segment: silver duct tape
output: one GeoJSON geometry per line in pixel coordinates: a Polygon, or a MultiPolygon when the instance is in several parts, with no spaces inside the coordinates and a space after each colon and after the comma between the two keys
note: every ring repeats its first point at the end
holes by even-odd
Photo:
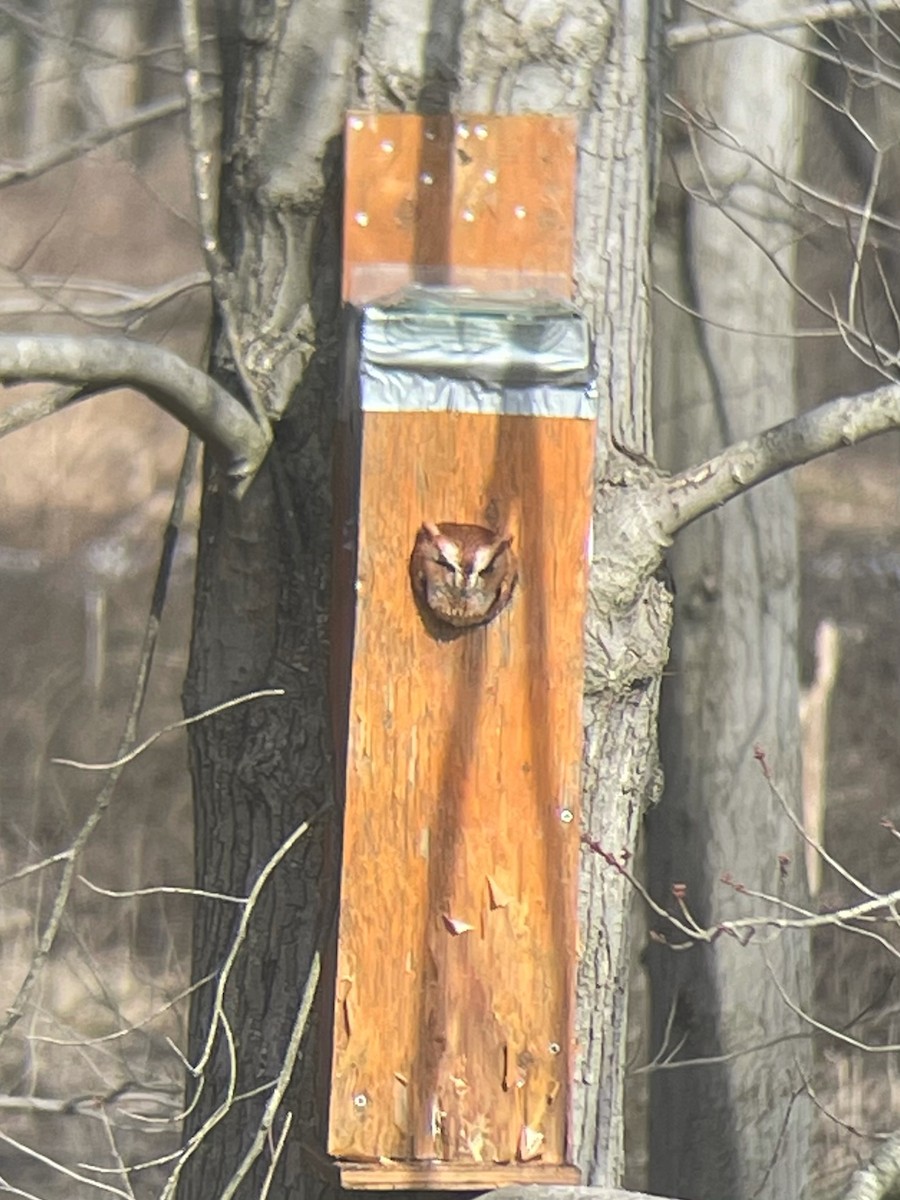
{"type": "Polygon", "coordinates": [[[566,386],[552,383],[538,383],[522,386],[492,384],[483,380],[381,367],[363,359],[360,372],[360,399],[363,412],[454,412],[491,415],[511,415],[594,420],[598,411],[597,389],[593,383],[566,386]]]}
{"type": "Polygon", "coordinates": [[[362,358],[373,365],[512,384],[588,381],[591,369],[590,329],[586,318],[567,302],[533,293],[486,295],[463,289],[411,287],[363,310],[361,345],[362,358]]]}

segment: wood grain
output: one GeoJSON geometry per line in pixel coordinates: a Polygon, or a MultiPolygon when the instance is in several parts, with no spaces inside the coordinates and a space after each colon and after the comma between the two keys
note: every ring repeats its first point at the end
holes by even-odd
{"type": "Polygon", "coordinates": [[[593,425],[581,420],[453,414],[366,414],[363,433],[356,623],[349,721],[344,848],[329,1151],[339,1157],[494,1162],[566,1163],[576,919],[583,614],[592,473],[593,425]],[[520,586],[511,604],[493,623],[442,639],[425,629],[407,578],[409,557],[422,519],[472,522],[512,531],[520,563],[520,586]]]}
{"type": "Polygon", "coordinates": [[[484,272],[496,272],[494,286],[500,289],[532,284],[540,277],[542,289],[567,296],[571,291],[572,238],[575,156],[575,124],[572,118],[535,115],[454,117],[450,115],[373,114],[351,113],[346,125],[346,169],[343,295],[353,303],[363,303],[414,280],[456,282],[484,281],[484,272]]]}

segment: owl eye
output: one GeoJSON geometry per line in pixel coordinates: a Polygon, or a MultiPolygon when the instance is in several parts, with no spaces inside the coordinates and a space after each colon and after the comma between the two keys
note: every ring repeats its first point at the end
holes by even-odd
{"type": "Polygon", "coordinates": [[[456,570],[453,563],[452,563],[445,557],[442,554],[438,553],[436,561],[440,565],[452,571],[456,570]]]}

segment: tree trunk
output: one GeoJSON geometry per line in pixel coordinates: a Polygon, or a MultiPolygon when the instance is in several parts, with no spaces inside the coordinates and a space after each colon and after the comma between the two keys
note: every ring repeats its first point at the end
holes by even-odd
{"type": "MultiPolygon", "coordinates": [[[[804,846],[767,788],[753,749],[760,744],[789,802],[799,808],[796,540],[791,485],[783,475],[681,533],[671,558],[677,600],[673,651],[663,697],[662,751],[666,784],[663,801],[648,819],[649,866],[656,898],[666,905],[673,883],[687,884],[686,904],[701,925],[771,907],[743,897],[718,880],[726,873],[745,886],[802,903],[805,897],[804,846]]],[[[649,952],[653,1009],[651,1054],[683,1060],[736,1056],[706,1065],[656,1071],[651,1084],[650,1191],[686,1197],[779,1197],[801,1194],[806,1170],[807,1105],[795,1101],[810,1043],[777,1039],[806,1032],[774,988],[773,977],[804,1007],[809,995],[809,953],[806,938],[799,934],[745,947],[726,939],[678,953],[655,944],[649,952]]],[[[677,194],[655,249],[655,279],[700,317],[697,321],[662,299],[655,310],[660,457],[665,467],[678,470],[728,443],[792,415],[793,343],[786,337],[752,336],[758,330],[787,334],[794,325],[793,295],[765,257],[719,207],[674,186],[663,195],[677,194]]],[[[760,36],[732,39],[682,52],[677,93],[687,106],[719,123],[742,149],[726,150],[697,135],[706,174],[699,171],[686,136],[676,157],[679,178],[704,195],[707,179],[731,216],[768,244],[790,245],[791,233],[778,222],[784,208],[765,173],[748,156],[757,154],[794,176],[798,166],[797,121],[793,112],[802,64],[799,54],[760,36]],[[767,103],[759,105],[759,81],[765,79],[767,103]]]]}
{"type": "MultiPolygon", "coordinates": [[[[363,7],[245,2],[218,5],[224,89],[221,241],[235,268],[240,346],[276,402],[290,400],[270,462],[240,506],[227,499],[215,474],[206,474],[194,635],[185,706],[191,712],[255,687],[282,685],[287,696],[251,704],[194,728],[192,756],[195,782],[198,886],[245,894],[261,867],[288,834],[333,794],[326,691],[330,560],[330,446],[337,388],[341,117],[346,106],[582,113],[576,277],[580,301],[596,328],[601,415],[597,444],[598,489],[587,645],[584,823],[590,834],[617,853],[632,850],[644,804],[659,785],[655,743],[659,682],[667,651],[670,606],[667,589],[616,547],[604,516],[624,486],[639,494],[653,474],[640,461],[649,451],[647,247],[655,140],[654,15],[646,0],[620,0],[600,10],[594,0],[562,0],[511,16],[510,4],[401,6],[378,0],[363,7]]],[[[333,935],[333,898],[338,869],[334,815],[320,816],[268,884],[225,999],[241,1093],[274,1079],[313,956],[333,935]]],[[[599,857],[585,852],[581,888],[584,948],[578,992],[580,1059],[576,1091],[574,1139],[586,1182],[616,1183],[622,1172],[622,1078],[627,976],[627,883],[599,857]]],[[[189,1158],[181,1196],[216,1195],[236,1167],[259,1118],[265,1095],[237,1103],[189,1158]]],[[[284,1107],[299,1112],[274,1187],[284,1197],[302,1196],[319,1186],[299,1155],[302,1140],[317,1143],[312,1054],[305,1056],[284,1107]]],[[[196,923],[194,977],[199,981],[222,964],[237,922],[231,907],[200,903],[196,923]]],[[[215,1112],[229,1084],[229,1059],[223,1035],[188,1122],[192,1134],[215,1112]]],[[[199,1059],[209,1022],[210,984],[193,997],[190,1058],[199,1059]]],[[[233,384],[233,371],[220,338],[217,372],[233,384]]],[[[259,1173],[238,1195],[258,1195],[259,1173]]],[[[328,989],[323,982],[319,1001],[329,1011],[328,989]]]]}
{"type": "MultiPolygon", "coordinates": [[[[245,706],[196,727],[191,749],[195,796],[196,875],[199,886],[245,896],[267,860],[303,821],[312,819],[310,831],[270,878],[224,1001],[236,1044],[237,1079],[233,1079],[223,1034],[186,1126],[193,1136],[218,1109],[232,1084],[240,1094],[272,1083],[279,1071],[315,953],[332,937],[340,842],[335,811],[319,811],[334,796],[327,687],[331,520],[331,442],[338,393],[340,172],[339,138],[357,36],[354,13],[337,4],[312,9],[300,0],[290,7],[231,3],[217,6],[223,89],[223,162],[220,205],[222,242],[234,270],[239,341],[244,360],[267,374],[275,397],[290,405],[267,463],[240,504],[228,497],[222,478],[206,470],[191,659],[184,698],[189,713],[260,686],[283,686],[287,695],[245,706]]],[[[220,1194],[245,1154],[268,1097],[265,1093],[236,1103],[188,1161],[179,1195],[202,1198],[220,1194]]],[[[301,1158],[301,1144],[318,1141],[314,1072],[319,1008],[304,1043],[304,1056],[284,1104],[295,1117],[274,1191],[287,1199],[317,1188],[301,1158]]],[[[238,923],[232,906],[199,903],[195,917],[193,975],[199,981],[221,968],[238,923]]],[[[206,1042],[214,983],[193,996],[188,1055],[196,1063],[206,1042]]],[[[237,386],[221,330],[214,356],[214,372],[237,386]]],[[[238,1195],[257,1196],[267,1162],[262,1160],[238,1195]]]]}

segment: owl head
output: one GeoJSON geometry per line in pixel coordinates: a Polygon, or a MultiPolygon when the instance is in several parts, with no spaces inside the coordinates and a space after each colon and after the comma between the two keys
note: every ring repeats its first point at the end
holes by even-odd
{"type": "Polygon", "coordinates": [[[437,523],[424,522],[418,533],[410,563],[410,573],[413,590],[420,603],[440,621],[457,629],[484,624],[492,619],[509,603],[518,578],[516,558],[511,548],[512,537],[478,525],[446,522],[437,523]]]}

